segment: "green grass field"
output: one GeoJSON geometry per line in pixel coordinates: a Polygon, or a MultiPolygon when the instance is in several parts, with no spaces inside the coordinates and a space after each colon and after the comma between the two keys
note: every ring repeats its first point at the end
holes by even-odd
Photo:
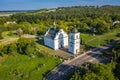
{"type": "Polygon", "coordinates": [[[90,41],[95,38],[96,38],[96,36],[92,36],[91,34],[84,33],[80,33],[80,37],[84,43],[86,43],[90,41]]]}
{"type": "Polygon", "coordinates": [[[109,32],[102,35],[99,35],[93,36],[89,34],[81,33],[80,37],[81,37],[83,42],[88,45],[91,46],[99,47],[104,45],[108,43],[111,39],[115,39],[120,38],[115,35],[118,33],[120,33],[120,29],[115,29],[117,30],[113,30],[109,32]]]}
{"type": "Polygon", "coordinates": [[[55,51],[54,50],[50,48],[45,46],[44,43],[43,39],[39,39],[37,44],[35,45],[38,47],[38,51],[39,50],[49,54],[53,54],[55,51]]]}
{"type": "MultiPolygon", "coordinates": [[[[44,55],[43,57],[39,57],[35,56],[34,57],[30,57],[26,55],[22,55],[17,53],[12,55],[5,55],[2,57],[1,55],[0,58],[0,80],[42,80],[45,75],[54,68],[61,63],[61,62],[60,58],[56,57],[55,57],[52,55],[49,54],[53,52],[53,50],[49,48],[42,45],[41,41],[40,43],[36,43],[36,50],[40,52],[44,55]]],[[[30,40],[35,41],[37,40],[33,38],[33,39],[30,40]]]]}
{"type": "Polygon", "coordinates": [[[39,58],[39,57],[32,58],[25,55],[15,54],[14,56],[12,55],[5,57],[7,58],[1,57],[4,59],[0,59],[0,80],[42,80],[42,79],[46,73],[52,69],[61,62],[60,59],[57,58],[50,55],[43,57],[39,58]]]}
{"type": "Polygon", "coordinates": [[[16,31],[6,31],[2,33],[2,37],[5,38],[17,38],[18,36],[16,33],[16,31]]]}

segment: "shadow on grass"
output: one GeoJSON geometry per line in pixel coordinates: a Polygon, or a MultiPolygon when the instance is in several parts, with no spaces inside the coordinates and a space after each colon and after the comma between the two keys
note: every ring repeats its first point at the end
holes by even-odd
{"type": "MultiPolygon", "coordinates": [[[[61,48],[59,49],[65,52],[69,53],[68,48],[69,47],[63,47],[65,48],[61,48]]],[[[72,54],[72,53],[71,52],[71,54],[72,54]]]]}
{"type": "Polygon", "coordinates": [[[42,39],[37,39],[36,43],[37,42],[39,44],[44,45],[44,40],[42,39]]]}
{"type": "Polygon", "coordinates": [[[43,46],[45,46],[45,47],[53,50],[51,47],[44,45],[44,39],[42,37],[41,39],[37,39],[36,42],[37,43],[43,46]]]}
{"type": "MultiPolygon", "coordinates": [[[[52,49],[51,47],[44,45],[44,39],[37,39],[36,43],[37,41],[37,43],[46,47],[52,49]]],[[[66,47],[62,48],[58,48],[61,50],[68,53],[68,48],[66,47]]]]}

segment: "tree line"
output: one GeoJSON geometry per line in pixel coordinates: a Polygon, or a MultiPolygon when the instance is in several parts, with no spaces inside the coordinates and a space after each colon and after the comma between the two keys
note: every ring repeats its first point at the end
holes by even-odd
{"type": "MultiPolygon", "coordinates": [[[[44,34],[47,29],[52,26],[54,21],[56,22],[57,26],[57,28],[61,28],[65,30],[68,34],[74,26],[75,23],[77,25],[77,29],[81,32],[90,33],[92,28],[95,28],[95,33],[98,34],[102,34],[107,32],[111,30],[111,29],[118,28],[120,27],[120,23],[118,24],[113,24],[116,20],[120,21],[120,6],[113,6],[107,5],[105,6],[100,6],[102,7],[96,6],[81,6],[67,7],[63,7],[57,8],[50,10],[52,9],[42,9],[37,11],[24,13],[20,13],[14,14],[8,17],[0,17],[0,36],[3,31],[17,30],[18,28],[22,28],[25,33],[32,34],[44,34]],[[16,21],[16,24],[6,24],[7,21],[16,21]]],[[[1,36],[0,38],[2,38],[1,36]]]]}

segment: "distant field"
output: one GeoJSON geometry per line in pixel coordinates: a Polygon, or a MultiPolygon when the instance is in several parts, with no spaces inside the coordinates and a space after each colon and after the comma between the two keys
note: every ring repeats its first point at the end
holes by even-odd
{"type": "Polygon", "coordinates": [[[35,10],[14,10],[12,11],[0,11],[0,16],[9,16],[13,14],[20,13],[29,12],[33,12],[35,10]]]}
{"type": "Polygon", "coordinates": [[[15,13],[1,13],[0,11],[0,16],[9,16],[15,13]]]}

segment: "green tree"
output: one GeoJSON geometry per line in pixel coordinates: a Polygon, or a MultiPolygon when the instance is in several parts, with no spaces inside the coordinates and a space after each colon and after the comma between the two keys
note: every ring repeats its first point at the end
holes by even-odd
{"type": "Polygon", "coordinates": [[[116,66],[115,70],[114,71],[116,77],[120,80],[120,65],[119,62],[116,66]]]}
{"type": "Polygon", "coordinates": [[[16,43],[13,43],[9,45],[8,52],[11,54],[17,53],[17,47],[16,43]]]}
{"type": "Polygon", "coordinates": [[[28,45],[32,43],[32,41],[28,39],[24,38],[20,38],[17,42],[16,44],[18,48],[18,52],[21,54],[26,54],[25,51],[28,45]]]}
{"type": "Polygon", "coordinates": [[[83,76],[83,80],[102,80],[104,79],[100,79],[95,73],[91,72],[89,73],[88,73],[83,76]]]}
{"type": "Polygon", "coordinates": [[[96,24],[96,29],[99,34],[102,34],[108,32],[110,29],[109,23],[108,25],[105,21],[101,20],[97,22],[99,23],[96,24]]]}
{"type": "Polygon", "coordinates": [[[36,48],[35,43],[30,43],[32,44],[27,45],[25,52],[28,56],[34,57],[36,54],[36,48]]]}

